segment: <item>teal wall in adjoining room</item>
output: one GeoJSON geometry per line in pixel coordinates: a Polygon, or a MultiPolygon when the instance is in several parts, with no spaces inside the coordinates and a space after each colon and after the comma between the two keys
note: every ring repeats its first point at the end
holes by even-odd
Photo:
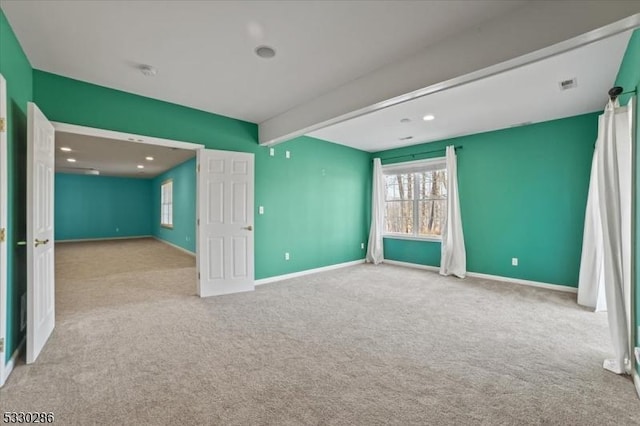
{"type": "MultiPolygon", "coordinates": [[[[576,287],[578,279],[584,219],[593,147],[597,136],[597,112],[569,118],[468,136],[376,153],[375,157],[386,158],[442,148],[448,145],[464,146],[457,152],[460,201],[467,256],[467,267],[469,271],[576,287]],[[510,266],[512,257],[519,257],[519,267],[510,266]]],[[[385,239],[385,257],[394,260],[438,266],[440,243],[385,239]]],[[[443,151],[422,157],[444,155],[443,151]]]]}
{"type": "Polygon", "coordinates": [[[150,216],[152,207],[151,198],[152,181],[148,179],[55,173],[55,241],[143,236],[150,236],[152,232],[150,216]]]}
{"type": "Polygon", "coordinates": [[[268,148],[259,146],[257,140],[258,128],[255,124],[99,86],[41,71],[33,70],[34,99],[50,120],[105,129],[202,144],[207,148],[254,153],[255,160],[255,275],[257,279],[340,263],[364,258],[365,250],[360,248],[360,243],[367,241],[369,222],[370,154],[365,152],[307,137],[298,138],[275,147],[276,156],[270,157],[268,148]],[[262,204],[266,214],[259,216],[257,209],[262,204]],[[284,259],[284,251],[292,253],[289,262],[284,259]],[[285,150],[290,150],[291,158],[285,159],[285,150]]]}
{"type": "Polygon", "coordinates": [[[151,185],[152,196],[151,215],[151,222],[152,234],[156,237],[195,253],[196,249],[196,187],[196,159],[193,158],[178,165],[153,179],[151,185]],[[173,179],[173,228],[167,228],[160,226],[160,211],[161,195],[160,191],[162,183],[169,179],[173,179]]]}
{"type": "MultiPolygon", "coordinates": [[[[636,29],[633,33],[628,45],[614,85],[623,87],[626,92],[635,90],[635,127],[636,131],[634,144],[635,156],[634,160],[635,184],[634,202],[635,214],[635,232],[634,239],[635,261],[635,280],[634,284],[635,292],[635,321],[636,329],[634,334],[635,338],[635,342],[634,346],[639,346],[638,340],[640,336],[640,246],[639,242],[640,236],[640,172],[637,171],[640,164],[640,150],[638,146],[640,139],[640,108],[638,108],[637,96],[640,92],[640,29],[636,29]]],[[[631,97],[631,93],[627,95],[621,96],[620,101],[622,105],[626,105],[631,97]]],[[[640,363],[636,367],[640,374],[640,363]]]]}
{"type": "Polygon", "coordinates": [[[18,247],[17,242],[26,239],[26,167],[27,104],[33,97],[32,68],[3,12],[0,8],[0,72],[7,82],[7,110],[8,178],[8,217],[7,240],[8,253],[7,298],[7,338],[5,352],[5,359],[0,362],[8,362],[26,333],[20,330],[20,299],[26,292],[26,251],[24,246],[18,247]]]}

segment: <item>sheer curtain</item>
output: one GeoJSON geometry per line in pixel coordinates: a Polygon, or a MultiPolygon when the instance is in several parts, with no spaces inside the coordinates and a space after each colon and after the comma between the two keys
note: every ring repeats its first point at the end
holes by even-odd
{"type": "Polygon", "coordinates": [[[466,274],[466,255],[459,200],[457,176],[457,160],[454,146],[447,146],[446,151],[447,183],[447,214],[446,223],[442,235],[441,258],[440,275],[454,275],[460,278],[464,278],[466,274]]]}
{"type": "Polygon", "coordinates": [[[631,290],[631,249],[632,151],[633,98],[626,107],[620,107],[618,102],[609,102],[604,112],[599,118],[599,132],[594,155],[585,222],[585,228],[578,294],[579,303],[599,309],[606,308],[615,358],[605,360],[603,365],[606,369],[618,374],[630,374],[631,290]]]}
{"type": "Polygon", "coordinates": [[[385,188],[384,177],[382,171],[382,167],[380,158],[374,158],[373,163],[372,201],[372,211],[371,224],[366,257],[366,261],[370,263],[377,264],[381,263],[384,259],[383,243],[384,221],[384,210],[385,188]]]}
{"type": "MultiPolygon", "coordinates": [[[[593,309],[595,312],[606,311],[606,300],[604,286],[604,275],[603,238],[597,179],[598,173],[598,152],[596,149],[593,156],[586,210],[578,289],[578,303],[593,309]]],[[[599,131],[598,141],[602,138],[602,126],[599,131]]]]}

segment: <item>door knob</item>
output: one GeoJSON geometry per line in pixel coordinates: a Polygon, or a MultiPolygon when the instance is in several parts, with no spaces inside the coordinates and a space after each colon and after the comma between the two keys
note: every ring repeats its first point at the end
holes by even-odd
{"type": "Polygon", "coordinates": [[[246,227],[241,228],[249,231],[253,231],[251,230],[253,229],[251,225],[250,225],[246,227]]]}
{"type": "Polygon", "coordinates": [[[49,241],[49,239],[42,240],[36,239],[35,240],[35,247],[38,247],[40,245],[44,245],[48,243],[49,241]]]}

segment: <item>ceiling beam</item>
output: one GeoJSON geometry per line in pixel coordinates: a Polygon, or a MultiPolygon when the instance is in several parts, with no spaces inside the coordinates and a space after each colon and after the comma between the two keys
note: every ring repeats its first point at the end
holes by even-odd
{"type": "Polygon", "coordinates": [[[567,51],[617,33],[640,26],[640,1],[538,1],[530,2],[512,12],[428,47],[407,59],[388,65],[304,103],[259,124],[259,139],[261,145],[273,145],[346,120],[403,102],[473,81],[567,51]]]}

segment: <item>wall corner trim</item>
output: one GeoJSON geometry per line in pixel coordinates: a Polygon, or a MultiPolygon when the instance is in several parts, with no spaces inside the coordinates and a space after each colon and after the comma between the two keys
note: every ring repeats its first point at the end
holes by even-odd
{"type": "Polygon", "coordinates": [[[152,236],[152,238],[158,241],[168,245],[187,254],[195,257],[197,254],[186,249],[175,244],[171,243],[156,236],[152,236]]]}
{"type": "Polygon", "coordinates": [[[256,286],[280,281],[327,271],[333,270],[365,263],[365,259],[361,259],[359,260],[351,261],[327,266],[318,268],[315,268],[297,272],[281,275],[269,277],[257,280],[256,279],[254,283],[256,286]]]}
{"type": "MultiPolygon", "coordinates": [[[[508,283],[529,286],[570,293],[577,293],[577,288],[568,286],[534,281],[500,276],[486,274],[473,272],[467,272],[467,276],[475,278],[479,278],[508,283]]],[[[435,272],[439,272],[439,268],[433,266],[417,264],[407,262],[403,262],[385,259],[383,263],[400,266],[426,270],[435,272]]]]}
{"type": "Polygon", "coordinates": [[[5,383],[15,366],[18,357],[23,350],[26,342],[26,335],[21,341],[8,362],[6,363],[3,377],[0,377],[0,387],[2,387],[5,383]]]}

